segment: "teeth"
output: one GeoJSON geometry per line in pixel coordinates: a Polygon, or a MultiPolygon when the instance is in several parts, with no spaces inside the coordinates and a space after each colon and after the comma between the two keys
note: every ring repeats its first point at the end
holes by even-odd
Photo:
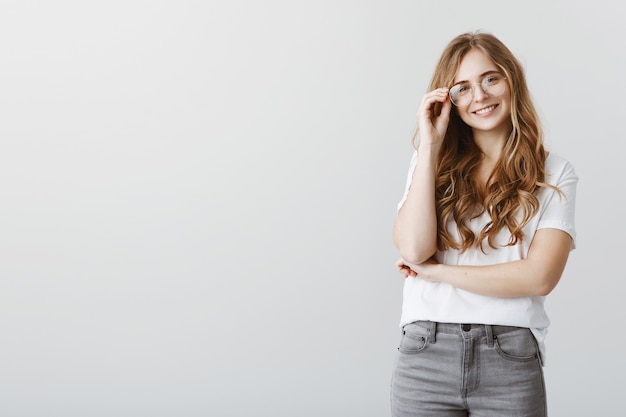
{"type": "Polygon", "coordinates": [[[493,105],[486,108],[479,110],[475,112],[476,114],[481,115],[489,112],[493,110],[493,109],[497,106],[493,105]]]}

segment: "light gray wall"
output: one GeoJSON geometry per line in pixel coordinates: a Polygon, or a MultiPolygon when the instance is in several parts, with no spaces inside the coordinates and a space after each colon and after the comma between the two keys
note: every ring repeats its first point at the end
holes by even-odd
{"type": "Polygon", "coordinates": [[[548,148],[573,162],[580,177],[577,210],[578,242],[563,279],[546,304],[551,317],[546,374],[551,416],[617,415],[626,367],[621,345],[624,277],[622,248],[624,191],[621,180],[625,81],[624,26],[616,1],[445,2],[336,0],[300,1],[4,1],[0,1],[0,415],[9,417],[162,416],[388,416],[389,379],[397,341],[402,279],[395,271],[391,230],[412,150],[409,143],[418,105],[442,48],[455,34],[480,28],[498,35],[522,61],[546,128],[548,148]]]}

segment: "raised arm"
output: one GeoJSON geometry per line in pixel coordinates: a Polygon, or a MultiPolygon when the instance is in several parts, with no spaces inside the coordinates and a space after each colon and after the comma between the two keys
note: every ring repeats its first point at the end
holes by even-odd
{"type": "Polygon", "coordinates": [[[435,171],[437,156],[447,128],[451,106],[447,88],[440,88],[427,93],[424,97],[417,114],[420,136],[416,165],[411,178],[411,182],[406,199],[399,210],[394,227],[393,240],[402,258],[411,263],[418,264],[424,262],[436,252],[437,230],[435,203],[435,171]],[[440,115],[434,115],[433,106],[437,103],[442,103],[440,115]]]}

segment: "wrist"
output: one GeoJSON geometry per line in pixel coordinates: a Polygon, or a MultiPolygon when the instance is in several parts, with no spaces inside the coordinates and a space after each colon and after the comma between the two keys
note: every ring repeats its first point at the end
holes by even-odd
{"type": "Polygon", "coordinates": [[[433,156],[437,155],[441,145],[439,142],[431,142],[421,141],[418,146],[417,150],[418,154],[423,154],[421,155],[429,154],[433,156]]]}

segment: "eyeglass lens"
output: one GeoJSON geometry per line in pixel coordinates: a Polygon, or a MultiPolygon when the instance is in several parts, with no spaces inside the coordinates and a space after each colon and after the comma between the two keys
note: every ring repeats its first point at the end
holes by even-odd
{"type": "Polygon", "coordinates": [[[457,84],[450,89],[450,97],[453,103],[457,106],[465,106],[469,104],[474,97],[474,89],[476,85],[480,85],[485,94],[491,97],[497,97],[503,94],[506,88],[506,82],[503,82],[506,78],[499,74],[489,74],[482,79],[480,83],[471,84],[467,83],[457,84]]]}

